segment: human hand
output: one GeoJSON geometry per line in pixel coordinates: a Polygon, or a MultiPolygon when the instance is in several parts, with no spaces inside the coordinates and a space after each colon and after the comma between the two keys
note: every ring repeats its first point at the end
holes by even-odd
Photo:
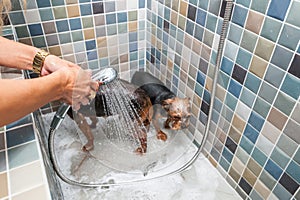
{"type": "Polygon", "coordinates": [[[51,55],[51,54],[47,56],[44,62],[41,73],[40,72],[41,76],[45,76],[50,74],[64,67],[73,67],[78,68],[79,66],[73,63],[62,59],[54,55],[51,55]]]}
{"type": "Polygon", "coordinates": [[[95,96],[94,95],[98,89],[99,85],[98,82],[92,80],[91,77],[92,74],[90,70],[84,70],[79,67],[75,66],[77,67],[64,67],[59,69],[54,72],[60,74],[60,79],[62,82],[62,94],[60,100],[70,105],[72,105],[73,110],[78,111],[82,103],[82,105],[87,105],[90,101],[91,96],[95,96]]]}
{"type": "Polygon", "coordinates": [[[86,105],[89,103],[91,97],[94,97],[98,88],[101,85],[91,79],[91,74],[92,74],[90,70],[83,70],[77,65],[71,62],[61,59],[54,55],[50,55],[46,57],[41,73],[41,76],[45,76],[57,71],[58,73],[62,73],[65,77],[64,80],[66,80],[63,86],[64,90],[61,100],[66,103],[71,104],[74,110],[78,110],[81,104],[86,105]]]}

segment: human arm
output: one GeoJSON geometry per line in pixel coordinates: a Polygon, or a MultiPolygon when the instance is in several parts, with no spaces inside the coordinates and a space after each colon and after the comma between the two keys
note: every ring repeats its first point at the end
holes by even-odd
{"type": "MultiPolygon", "coordinates": [[[[37,52],[42,51],[41,50],[35,47],[17,42],[10,40],[0,36],[0,65],[12,68],[16,68],[22,70],[32,70],[33,59],[37,53],[37,52]]],[[[44,76],[56,71],[64,67],[79,67],[79,66],[75,64],[65,60],[63,60],[58,57],[54,55],[50,55],[45,58],[44,64],[42,68],[41,75],[44,76]]]]}
{"type": "MultiPolygon", "coordinates": [[[[0,79],[0,89],[1,93],[0,100],[0,127],[16,120],[34,111],[44,105],[55,100],[60,100],[69,104],[72,104],[74,108],[79,109],[80,103],[86,104],[90,101],[86,98],[90,93],[92,89],[91,84],[85,77],[87,74],[74,68],[63,68],[47,76],[33,79],[20,80],[0,79]],[[76,82],[79,78],[80,82],[76,82]],[[79,96],[77,98],[73,96],[79,96]]],[[[98,87],[94,85],[93,87],[98,87]]]]}

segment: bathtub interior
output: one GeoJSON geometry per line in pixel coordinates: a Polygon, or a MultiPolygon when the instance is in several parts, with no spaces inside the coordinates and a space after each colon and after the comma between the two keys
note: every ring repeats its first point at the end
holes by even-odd
{"type": "MultiPolygon", "coordinates": [[[[166,133],[168,137],[167,141],[157,140],[155,128],[151,125],[147,135],[147,152],[141,155],[135,152],[135,148],[130,141],[119,140],[119,137],[114,137],[112,133],[107,134],[104,130],[109,120],[113,120],[119,116],[99,117],[96,129],[92,129],[94,140],[94,149],[88,152],[82,151],[82,146],[87,142],[86,138],[79,128],[75,121],[67,115],[66,116],[56,131],[54,141],[55,157],[58,163],[58,167],[66,177],[77,182],[89,183],[105,185],[119,184],[142,181],[155,178],[160,177],[174,173],[186,165],[195,155],[198,149],[195,143],[196,134],[192,134],[189,129],[173,130],[161,129],[166,133]]],[[[49,134],[50,125],[56,112],[51,112],[40,115],[45,127],[45,135],[49,134]]],[[[163,119],[160,119],[160,127],[163,127],[163,119]]]]}

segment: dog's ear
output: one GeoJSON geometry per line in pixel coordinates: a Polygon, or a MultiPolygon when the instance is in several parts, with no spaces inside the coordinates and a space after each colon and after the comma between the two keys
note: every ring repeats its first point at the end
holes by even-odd
{"type": "Polygon", "coordinates": [[[163,100],[162,103],[162,107],[167,111],[169,111],[170,107],[170,106],[174,100],[175,99],[165,99],[167,100],[163,100]]]}

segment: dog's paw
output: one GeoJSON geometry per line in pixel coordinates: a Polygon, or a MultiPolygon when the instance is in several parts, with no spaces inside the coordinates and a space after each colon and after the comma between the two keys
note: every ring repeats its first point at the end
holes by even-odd
{"type": "Polygon", "coordinates": [[[86,152],[90,151],[94,149],[94,145],[88,142],[89,143],[85,144],[82,148],[82,151],[86,152]]]}
{"type": "Polygon", "coordinates": [[[157,134],[157,139],[164,141],[168,140],[167,139],[167,136],[164,132],[160,130],[157,134]]]}
{"type": "Polygon", "coordinates": [[[143,155],[144,152],[145,154],[145,149],[144,151],[142,147],[138,147],[135,151],[135,153],[137,153],[139,155],[143,155]]]}

